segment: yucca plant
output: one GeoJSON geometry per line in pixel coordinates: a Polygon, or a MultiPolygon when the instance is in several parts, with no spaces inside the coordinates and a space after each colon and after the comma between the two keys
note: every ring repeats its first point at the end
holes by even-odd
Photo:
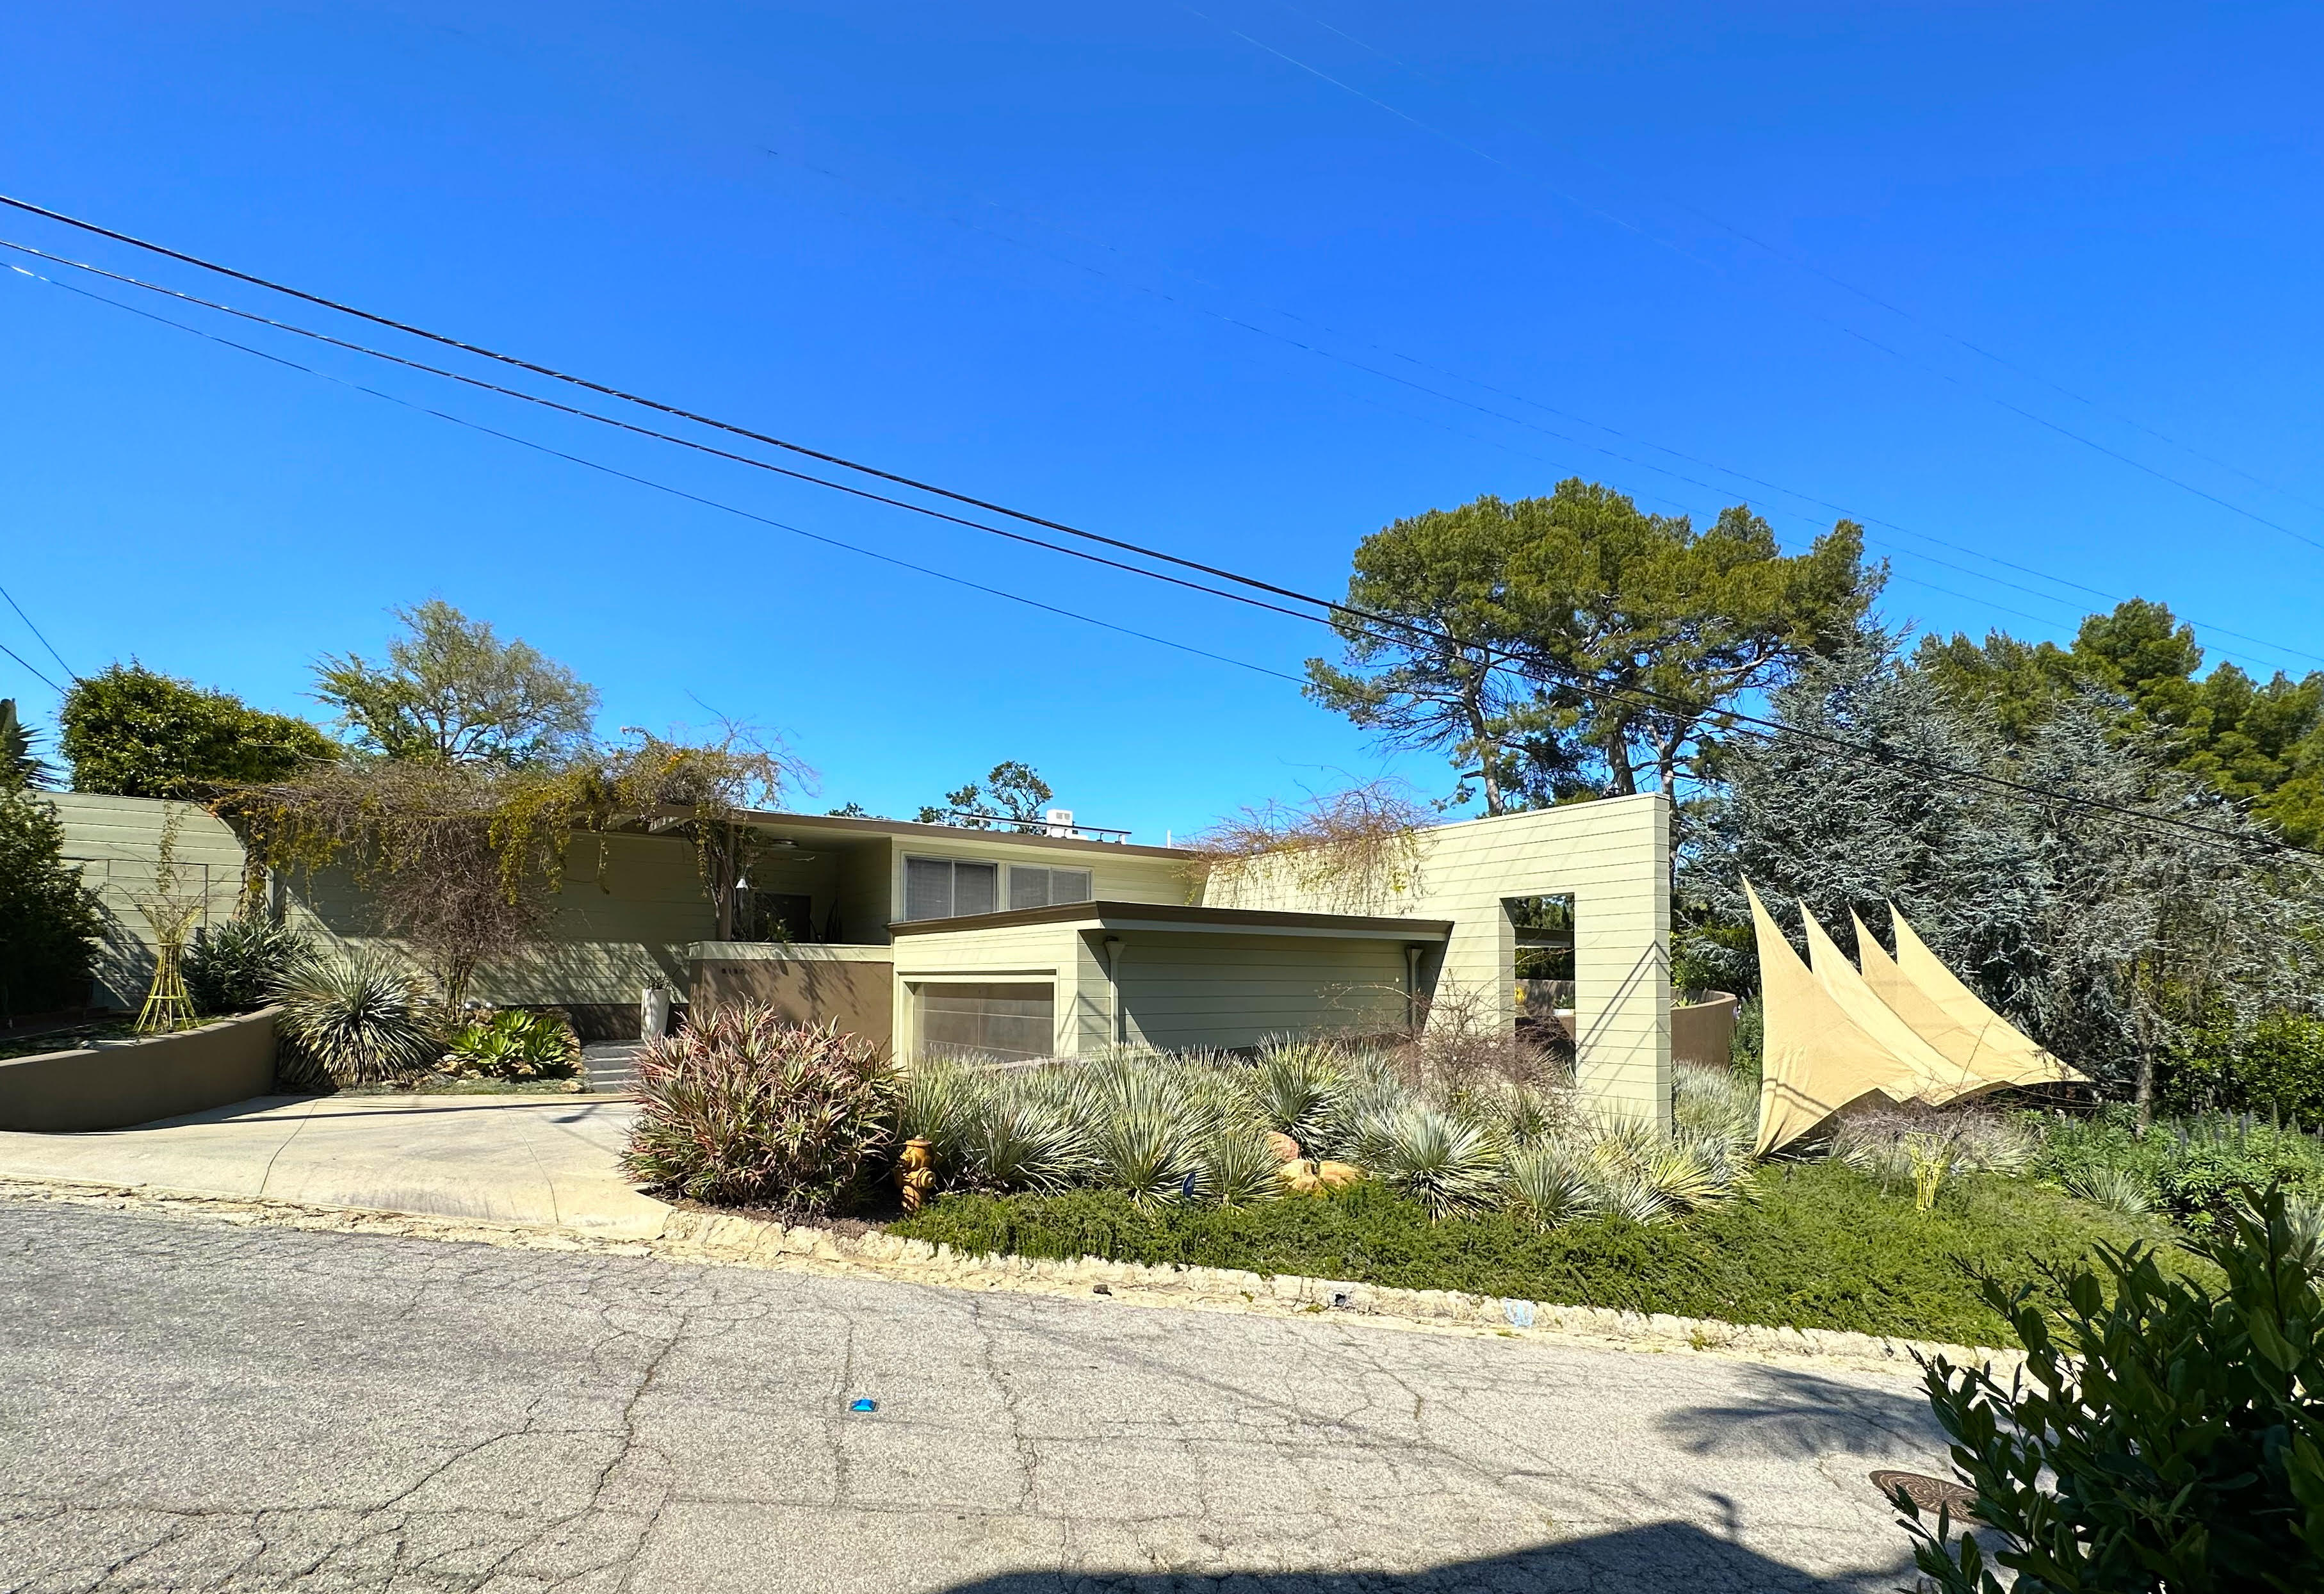
{"type": "Polygon", "coordinates": [[[1425,1206],[1432,1215],[1439,1218],[1488,1205],[1502,1183],[1503,1161],[1499,1147],[1484,1125],[1445,1110],[1415,1104],[1390,1117],[1374,1119],[1363,1129],[1360,1143],[1365,1154],[1358,1159],[1368,1174],[1425,1206]]]}
{"type": "Polygon", "coordinates": [[[940,1166],[949,1165],[962,1183],[991,1190],[1057,1190],[1087,1180],[1094,1166],[1082,1124],[1065,1104],[1070,1083],[1041,1073],[973,1075],[949,1145],[938,1142],[940,1166]]]}
{"type": "Polygon", "coordinates": [[[766,1205],[810,1214],[842,1209],[859,1194],[894,1138],[897,1083],[874,1046],[832,1027],[790,1024],[768,1005],[752,1003],[717,1009],[645,1046],[637,1062],[637,1113],[622,1161],[626,1173],[640,1184],[706,1203],[766,1205]]]}
{"type": "Polygon", "coordinates": [[[1567,1151],[1553,1144],[1522,1147],[1509,1157],[1507,1177],[1511,1207],[1522,1217],[1546,1230],[1596,1213],[1600,1201],[1587,1170],[1577,1164],[1567,1151]]]}
{"type": "Polygon", "coordinates": [[[1229,1129],[1211,1139],[1198,1153],[1197,1197],[1227,1205],[1244,1205],[1274,1199],[1282,1193],[1281,1175],[1283,1166],[1257,1132],[1248,1129],[1229,1129]]]}
{"type": "Polygon", "coordinates": [[[440,1047],[441,1013],[425,980],[377,952],[360,950],[317,960],[293,972],[281,987],[279,1071],[284,1083],[296,1088],[324,1089],[396,1082],[425,1073],[435,1063],[440,1047]]]}
{"type": "Polygon", "coordinates": [[[2102,1166],[2076,1168],[2066,1175],[2062,1182],[2070,1193],[2098,1205],[2127,1216],[2143,1216],[2153,1211],[2156,1197],[2149,1180],[2134,1169],[2102,1166]]]}
{"type": "Polygon", "coordinates": [[[1263,1046],[1250,1074],[1250,1084],[1253,1107],[1268,1129],[1286,1135],[1305,1148],[1314,1149],[1325,1135],[1346,1082],[1345,1055],[1329,1044],[1307,1041],[1276,1041],[1263,1046]]]}

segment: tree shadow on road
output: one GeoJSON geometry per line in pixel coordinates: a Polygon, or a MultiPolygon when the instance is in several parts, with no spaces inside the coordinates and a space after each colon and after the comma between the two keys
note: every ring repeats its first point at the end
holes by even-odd
{"type": "Polygon", "coordinates": [[[1692,1453],[1796,1460],[1832,1454],[1886,1459],[1917,1457],[1932,1462],[1946,1454],[1947,1440],[1922,1394],[1868,1387],[1790,1368],[1759,1366],[1745,1369],[1751,1394],[1717,1405],[1685,1407],[1661,1416],[1656,1425],[1692,1453]]]}
{"type": "Polygon", "coordinates": [[[953,1585],[945,1594],[1870,1594],[1910,1587],[1910,1556],[1902,1548],[1893,1561],[1827,1577],[1809,1573],[1715,1536],[1692,1523],[1668,1522],[1631,1527],[1499,1555],[1443,1564],[1414,1573],[1324,1571],[1215,1573],[1013,1571],[953,1585]]]}

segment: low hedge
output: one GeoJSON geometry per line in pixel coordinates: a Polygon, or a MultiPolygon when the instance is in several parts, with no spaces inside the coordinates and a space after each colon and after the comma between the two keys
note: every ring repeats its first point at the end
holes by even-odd
{"type": "Polygon", "coordinates": [[[1056,1258],[1092,1256],[1156,1265],[1198,1265],[1661,1313],[1764,1325],[1821,1328],[1978,1344],[2015,1344],[2007,1322],[1978,1296],[1972,1264],[2007,1283],[2049,1287],[2043,1268],[2084,1259],[2098,1243],[2161,1242],[2173,1271],[2209,1269],[2170,1244],[2163,1222],[2123,1218],[2042,1187],[2003,1177],[1964,1177],[1949,1185],[1930,1214],[1845,1165],[1825,1162],[1761,1169],[1748,1198],[1672,1224],[1647,1226],[1601,1219],[1541,1232],[1504,1213],[1433,1221],[1421,1206],[1374,1185],[1358,1185],[1340,1196],[1239,1206],[1141,1206],[1113,1192],[1079,1191],[1052,1195],[948,1195],[890,1231],[970,1251],[1056,1258]]]}

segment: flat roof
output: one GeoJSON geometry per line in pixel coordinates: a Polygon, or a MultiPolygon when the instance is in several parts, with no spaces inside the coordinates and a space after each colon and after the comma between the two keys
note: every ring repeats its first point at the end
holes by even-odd
{"type": "Polygon", "coordinates": [[[1452,920],[1333,914],[1102,900],[942,918],[896,922],[888,926],[892,935],[955,933],[1031,926],[1087,924],[1102,928],[1280,934],[1370,939],[1444,940],[1453,928],[1452,920]]]}
{"type": "Polygon", "coordinates": [[[844,815],[752,812],[742,815],[742,821],[758,828],[823,832],[843,836],[908,838],[918,836],[1092,852],[1183,860],[1194,856],[1188,850],[1052,835],[995,826],[989,828],[844,815]]]}

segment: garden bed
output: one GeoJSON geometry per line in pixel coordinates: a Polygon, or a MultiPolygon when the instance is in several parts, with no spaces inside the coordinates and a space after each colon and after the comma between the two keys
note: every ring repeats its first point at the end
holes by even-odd
{"type": "Polygon", "coordinates": [[[2098,1244],[2155,1243],[2172,1270],[2208,1273],[2208,1266],[2173,1246],[2167,1223],[2122,1216],[2023,1180],[1976,1175],[1953,1181],[1927,1214],[1859,1171],[1831,1162],[1761,1168],[1744,1198],[1674,1223],[1644,1224],[1597,1218],[1544,1231],[1504,1212],[1433,1221],[1421,1205],[1376,1185],[1360,1185],[1338,1197],[1236,1205],[1141,1205],[1113,1191],[1086,1190],[1051,1195],[952,1196],[889,1227],[891,1233],[974,1252],[1202,1266],[1620,1309],[1775,1327],[1816,1328],[1970,1344],[2015,1345],[2008,1325],[1978,1298],[1973,1268],[1985,1267],[2009,1284],[2049,1288],[2044,1269],[2088,1258],[2098,1244]]]}

